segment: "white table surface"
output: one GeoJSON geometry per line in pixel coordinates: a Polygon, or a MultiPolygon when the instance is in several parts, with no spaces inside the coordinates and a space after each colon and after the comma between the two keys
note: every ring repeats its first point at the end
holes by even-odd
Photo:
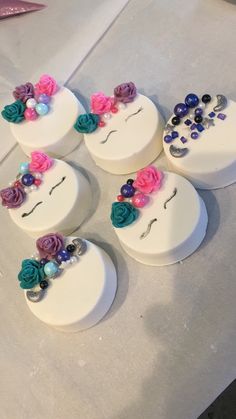
{"type": "MultiPolygon", "coordinates": [[[[6,210],[0,207],[1,226],[0,283],[1,317],[0,326],[1,345],[0,350],[0,396],[1,419],[179,419],[196,419],[201,413],[235,377],[236,347],[235,319],[236,313],[235,297],[236,289],[235,269],[236,185],[221,190],[200,192],[207,206],[209,217],[209,226],[206,238],[197,252],[183,262],[169,267],[155,268],[141,265],[124,254],[112,229],[109,220],[110,206],[126,176],[108,175],[95,166],[83,144],[65,159],[88,173],[94,193],[93,212],[77,234],[99,243],[113,258],[118,270],[119,286],[115,302],[104,320],[95,327],[78,334],[63,334],[47,327],[30,314],[16,280],[21,260],[31,254],[34,247],[34,240],[26,236],[13,225],[6,210]]],[[[165,117],[169,116],[174,105],[190,91],[200,94],[207,92],[212,94],[221,93],[236,100],[235,72],[236,5],[222,0],[145,0],[132,0],[73,77],[69,85],[86,104],[91,93],[100,90],[110,94],[114,86],[123,81],[133,80],[141,91],[152,97],[165,117]]],[[[17,146],[2,163],[0,169],[0,187],[5,186],[17,170],[18,162],[26,159],[17,146]]],[[[165,158],[161,157],[158,162],[160,167],[166,168],[165,158]]]]}

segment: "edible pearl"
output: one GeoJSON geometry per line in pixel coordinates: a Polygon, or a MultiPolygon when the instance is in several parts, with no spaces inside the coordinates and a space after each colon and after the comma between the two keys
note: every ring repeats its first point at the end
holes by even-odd
{"type": "Polygon", "coordinates": [[[24,189],[25,193],[30,193],[31,191],[29,187],[25,187],[24,189]]]}
{"type": "Polygon", "coordinates": [[[36,187],[40,186],[41,182],[42,183],[41,179],[36,179],[34,180],[34,184],[36,187]]]}
{"type": "Polygon", "coordinates": [[[37,114],[38,114],[42,116],[46,115],[48,113],[49,109],[49,108],[46,104],[42,103],[39,103],[36,105],[36,109],[35,107],[37,114]]]}
{"type": "Polygon", "coordinates": [[[65,269],[67,266],[66,262],[63,261],[60,265],[61,270],[62,269],[65,269]]]}
{"type": "Polygon", "coordinates": [[[125,109],[126,105],[124,103],[120,102],[121,103],[118,103],[117,107],[119,108],[117,109],[123,110],[121,109],[125,109]]]}
{"type": "Polygon", "coordinates": [[[120,202],[124,201],[124,199],[125,199],[123,195],[118,195],[117,197],[117,201],[120,202]]]}
{"type": "Polygon", "coordinates": [[[104,115],[103,113],[103,117],[105,120],[109,120],[111,118],[111,114],[109,113],[105,113],[104,115]]]}
{"type": "Polygon", "coordinates": [[[192,93],[191,93],[186,96],[185,101],[186,105],[190,107],[191,108],[193,108],[197,106],[199,102],[199,99],[196,94],[192,93]]]}
{"type": "Polygon", "coordinates": [[[105,122],[101,120],[100,120],[98,124],[98,126],[102,128],[103,127],[105,126],[105,122]]]}
{"type": "Polygon", "coordinates": [[[175,106],[174,110],[174,114],[179,117],[182,118],[188,114],[189,109],[187,105],[183,103],[179,103],[175,106]]]}
{"type": "Polygon", "coordinates": [[[53,262],[49,262],[44,265],[44,271],[46,275],[46,276],[51,277],[56,276],[54,275],[58,272],[59,268],[57,264],[53,262]]]}
{"type": "Polygon", "coordinates": [[[135,194],[132,198],[132,203],[135,207],[140,208],[144,207],[148,202],[149,200],[148,196],[147,196],[142,193],[139,193],[135,194]]]}
{"type": "Polygon", "coordinates": [[[21,181],[24,186],[31,186],[34,182],[34,178],[35,180],[34,176],[29,173],[25,174],[24,174],[21,179],[21,181]]]}
{"type": "Polygon", "coordinates": [[[29,170],[29,164],[28,162],[24,162],[20,164],[19,170],[21,174],[24,174],[28,172],[29,170]]]}
{"type": "Polygon", "coordinates": [[[199,103],[198,108],[205,109],[205,104],[203,103],[199,103]]]}
{"type": "Polygon", "coordinates": [[[24,116],[26,120],[31,121],[32,121],[36,120],[38,116],[37,113],[34,108],[26,108],[24,112],[24,116]]]}
{"type": "Polygon", "coordinates": [[[123,195],[126,198],[128,198],[133,196],[135,192],[135,188],[131,185],[125,184],[121,187],[120,191],[122,196],[123,195]]]}
{"type": "Polygon", "coordinates": [[[113,113],[117,113],[118,112],[118,108],[114,106],[114,107],[111,108],[111,112],[113,113]]]}
{"type": "Polygon", "coordinates": [[[66,264],[69,265],[70,265],[70,259],[68,260],[66,260],[66,264]]]}
{"type": "Polygon", "coordinates": [[[71,265],[72,264],[77,262],[77,257],[76,256],[72,256],[70,260],[71,265]]]}
{"type": "Polygon", "coordinates": [[[194,119],[195,115],[196,114],[190,113],[189,115],[189,119],[194,119]]]}
{"type": "Polygon", "coordinates": [[[27,100],[26,103],[26,107],[29,108],[35,108],[36,104],[37,106],[37,101],[33,98],[31,98],[27,100]]]}
{"type": "Polygon", "coordinates": [[[34,175],[35,178],[38,179],[42,179],[42,175],[43,176],[40,172],[36,172],[34,175]]]}
{"type": "Polygon", "coordinates": [[[9,185],[10,187],[13,186],[14,182],[12,181],[8,183],[10,184],[9,185]]]}
{"type": "Polygon", "coordinates": [[[40,94],[37,100],[38,100],[38,103],[43,103],[47,105],[50,101],[51,98],[49,98],[51,97],[45,94],[41,94],[41,96],[40,94]]]}
{"type": "Polygon", "coordinates": [[[30,186],[31,191],[35,191],[37,188],[38,187],[34,184],[30,186]]]}

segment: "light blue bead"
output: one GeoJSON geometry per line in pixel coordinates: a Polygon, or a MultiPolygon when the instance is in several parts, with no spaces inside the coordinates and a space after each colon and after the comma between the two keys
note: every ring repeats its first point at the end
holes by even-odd
{"type": "Polygon", "coordinates": [[[42,103],[38,103],[35,108],[37,113],[38,114],[42,116],[47,114],[49,110],[49,108],[46,104],[42,103]]]}
{"type": "Polygon", "coordinates": [[[28,162],[24,162],[20,164],[20,166],[19,170],[21,174],[24,174],[28,172],[29,170],[29,164],[28,162]]]}
{"type": "Polygon", "coordinates": [[[47,277],[51,277],[55,276],[59,269],[59,267],[56,263],[52,262],[47,262],[49,263],[46,263],[44,267],[44,271],[47,277]]]}

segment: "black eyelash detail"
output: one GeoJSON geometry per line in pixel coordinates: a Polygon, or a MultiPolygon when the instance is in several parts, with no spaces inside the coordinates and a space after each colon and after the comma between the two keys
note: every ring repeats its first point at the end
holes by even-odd
{"type": "Polygon", "coordinates": [[[173,194],[165,201],[164,205],[164,209],[168,208],[166,206],[168,202],[174,198],[177,193],[177,188],[174,188],[173,194]]]}
{"type": "Polygon", "coordinates": [[[100,143],[102,144],[106,143],[109,138],[111,134],[117,132],[117,130],[113,130],[109,132],[105,140],[101,141],[100,143]]]}
{"type": "Polygon", "coordinates": [[[49,193],[49,195],[51,195],[54,189],[63,183],[66,178],[66,176],[65,176],[63,177],[62,177],[61,181],[52,187],[49,193]]]}
{"type": "Polygon", "coordinates": [[[22,219],[23,218],[30,215],[36,208],[37,206],[43,203],[43,201],[41,201],[36,204],[35,205],[31,210],[31,211],[27,213],[23,213],[22,215],[22,219]]]}
{"type": "Polygon", "coordinates": [[[141,106],[136,112],[128,116],[125,120],[126,123],[130,117],[131,119],[131,117],[136,115],[142,111],[143,111],[143,109],[141,106]]]}
{"type": "Polygon", "coordinates": [[[140,239],[144,239],[149,234],[151,230],[152,224],[158,220],[155,218],[151,220],[148,224],[146,231],[144,232],[140,235],[140,239]]]}

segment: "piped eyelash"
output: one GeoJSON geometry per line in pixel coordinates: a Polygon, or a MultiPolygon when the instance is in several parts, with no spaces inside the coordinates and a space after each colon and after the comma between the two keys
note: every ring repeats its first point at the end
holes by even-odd
{"type": "Polygon", "coordinates": [[[109,138],[111,134],[117,132],[117,130],[113,130],[111,131],[107,134],[107,135],[106,139],[100,142],[101,144],[105,144],[109,138]]]}
{"type": "Polygon", "coordinates": [[[136,112],[128,116],[125,120],[126,123],[129,119],[130,117],[131,119],[131,117],[136,115],[142,111],[143,111],[143,109],[141,106],[136,112]]]}
{"type": "Polygon", "coordinates": [[[21,217],[23,218],[28,216],[33,213],[33,212],[36,208],[38,206],[44,202],[42,201],[41,201],[36,204],[35,205],[32,209],[30,209],[32,210],[27,213],[23,213],[21,217]]]}
{"type": "Polygon", "coordinates": [[[164,209],[168,208],[166,207],[168,202],[172,200],[175,196],[177,193],[177,188],[174,188],[172,195],[165,201],[164,205],[164,209]]]}
{"type": "Polygon", "coordinates": [[[63,183],[66,178],[66,176],[63,176],[60,182],[59,182],[55,185],[53,186],[49,192],[49,195],[51,195],[55,188],[59,186],[63,183]]]}
{"type": "Polygon", "coordinates": [[[157,218],[155,218],[151,220],[148,224],[146,231],[144,232],[140,235],[140,239],[144,239],[149,234],[151,230],[152,224],[157,221],[157,218]]]}

